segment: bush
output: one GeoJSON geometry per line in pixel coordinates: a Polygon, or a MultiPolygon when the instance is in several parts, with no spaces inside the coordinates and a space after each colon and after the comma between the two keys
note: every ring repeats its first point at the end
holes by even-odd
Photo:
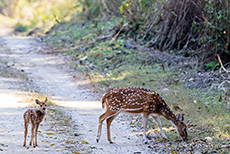
{"type": "MultiPolygon", "coordinates": [[[[168,51],[172,50],[177,54],[181,53],[187,56],[193,55],[197,52],[199,57],[206,62],[215,61],[217,62],[216,57],[218,53],[221,57],[224,63],[230,61],[229,55],[230,53],[229,41],[230,33],[230,20],[229,9],[230,5],[228,0],[180,0],[182,1],[174,0],[139,0],[141,1],[127,0],[122,1],[116,0],[112,0],[110,1],[106,1],[106,8],[110,10],[108,12],[115,10],[119,10],[123,19],[121,24],[128,23],[125,30],[126,36],[134,38],[137,42],[146,44],[147,46],[156,48],[163,51],[168,51]],[[118,1],[119,6],[114,5],[112,8],[110,4],[118,1]],[[117,6],[117,9],[113,8],[117,6]],[[195,50],[196,52],[190,52],[195,50]]],[[[117,11],[113,12],[117,15],[117,11]]]]}
{"type": "Polygon", "coordinates": [[[20,23],[17,23],[15,26],[14,31],[19,32],[26,32],[28,29],[28,27],[20,23]]]}

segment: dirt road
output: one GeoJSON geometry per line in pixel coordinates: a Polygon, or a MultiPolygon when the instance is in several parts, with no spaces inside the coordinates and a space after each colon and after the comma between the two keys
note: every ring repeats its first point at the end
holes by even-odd
{"type": "Polygon", "coordinates": [[[44,44],[38,43],[34,37],[14,37],[7,34],[3,26],[0,31],[0,59],[6,62],[8,66],[7,69],[13,69],[18,71],[25,75],[23,82],[16,77],[18,76],[8,77],[0,76],[0,153],[60,153],[99,153],[120,153],[149,153],[148,145],[143,144],[142,138],[135,134],[130,126],[130,121],[125,120],[122,115],[118,116],[114,121],[111,128],[112,137],[115,144],[109,144],[106,138],[106,128],[103,124],[102,137],[99,144],[95,142],[98,123],[98,116],[105,111],[101,107],[100,99],[101,94],[97,93],[88,85],[86,81],[79,80],[73,77],[78,73],[69,68],[62,56],[54,54],[43,54],[43,50],[44,44]],[[31,90],[48,95],[55,104],[50,111],[55,108],[61,111],[72,119],[71,122],[72,129],[67,133],[60,133],[60,129],[65,126],[48,116],[39,128],[38,147],[32,148],[31,146],[23,147],[23,113],[33,102],[27,99],[27,95],[31,90]],[[72,140],[72,144],[68,143],[67,140],[72,140]],[[52,130],[52,135],[46,135],[52,130]],[[74,133],[79,135],[69,135],[74,133]]]}

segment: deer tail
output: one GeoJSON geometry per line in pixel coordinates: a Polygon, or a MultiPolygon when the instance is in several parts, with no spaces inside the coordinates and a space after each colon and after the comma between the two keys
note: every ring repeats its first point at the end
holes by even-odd
{"type": "Polygon", "coordinates": [[[104,106],[105,102],[105,95],[103,95],[101,99],[102,104],[102,108],[104,108],[105,104],[104,106]]]}

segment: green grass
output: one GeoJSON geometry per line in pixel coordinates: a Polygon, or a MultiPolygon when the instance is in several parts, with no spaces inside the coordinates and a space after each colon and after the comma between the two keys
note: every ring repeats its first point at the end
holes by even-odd
{"type": "MultiPolygon", "coordinates": [[[[80,21],[64,22],[56,26],[45,39],[47,43],[49,43],[59,49],[64,49],[62,50],[72,57],[72,67],[77,70],[82,72],[83,75],[90,76],[91,83],[98,89],[106,90],[118,87],[142,87],[156,91],[162,95],[166,102],[175,113],[176,114],[180,113],[185,113],[185,123],[192,125],[189,129],[190,140],[193,138],[203,138],[208,136],[214,138],[218,138],[225,140],[230,138],[230,132],[229,125],[230,117],[228,103],[223,99],[220,103],[218,100],[219,95],[225,96],[224,92],[220,90],[213,90],[208,92],[208,87],[203,89],[190,89],[186,86],[185,81],[179,81],[183,75],[183,69],[179,69],[174,66],[166,67],[167,62],[161,60],[153,54],[137,49],[125,48],[122,42],[133,42],[121,35],[113,42],[114,31],[112,30],[118,23],[118,19],[114,19],[110,21],[106,20],[96,21],[80,21]],[[182,110],[180,111],[176,111],[172,108],[175,106],[179,106],[182,110]],[[87,60],[79,62],[79,59],[87,56],[87,60]],[[165,66],[164,71],[161,65],[165,66]],[[105,38],[104,40],[105,36],[110,36],[105,38]]],[[[171,138],[178,138],[177,133],[167,132],[165,133],[171,138]]],[[[169,128],[171,124],[163,118],[163,125],[169,128]]]]}

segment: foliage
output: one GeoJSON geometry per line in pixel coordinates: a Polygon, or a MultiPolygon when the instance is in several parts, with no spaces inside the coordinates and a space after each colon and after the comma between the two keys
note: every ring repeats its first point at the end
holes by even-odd
{"type": "MultiPolygon", "coordinates": [[[[63,20],[67,20],[71,19],[71,17],[79,11],[80,11],[80,5],[78,8],[78,0],[48,0],[50,1],[44,0],[34,0],[30,1],[26,0],[1,0],[5,7],[3,9],[0,5],[0,11],[2,8],[3,14],[10,16],[14,18],[22,25],[26,26],[30,28],[35,27],[39,27],[43,29],[45,30],[43,31],[48,31],[54,24],[63,20]]],[[[17,24],[16,27],[18,26],[17,24]]]]}
{"type": "Polygon", "coordinates": [[[103,11],[101,9],[102,4],[101,0],[79,0],[80,5],[78,5],[82,7],[81,16],[87,18],[88,20],[93,19],[97,17],[103,13],[103,11]]]}
{"type": "Polygon", "coordinates": [[[205,43],[207,43],[207,45],[211,50],[212,51],[214,56],[216,56],[216,54],[221,54],[224,59],[225,63],[230,60],[230,59],[226,58],[224,58],[230,54],[229,40],[230,38],[229,28],[230,26],[230,18],[229,11],[230,5],[228,1],[229,0],[224,1],[218,0],[212,0],[210,1],[206,1],[206,4],[204,10],[205,17],[207,17],[205,23],[206,21],[205,27],[206,37],[203,36],[202,41],[205,40],[205,43]]]}
{"type": "MultiPolygon", "coordinates": [[[[110,14],[123,17],[120,24],[126,25],[123,31],[127,36],[132,38],[140,44],[145,44],[149,47],[153,47],[163,51],[173,50],[177,54],[182,54],[186,56],[190,56],[196,54],[196,52],[190,52],[195,50],[203,54],[197,54],[204,63],[216,60],[216,55],[219,54],[223,60],[224,64],[230,61],[229,56],[230,47],[229,46],[229,25],[230,21],[229,10],[229,4],[228,0],[210,0],[212,1],[204,0],[184,0],[180,1],[174,0],[152,0],[144,1],[124,0],[122,1],[118,0],[104,1],[102,11],[104,13],[110,14]]],[[[91,3],[92,7],[96,3],[91,3]]],[[[122,26],[118,26],[119,30],[122,26]]]]}
{"type": "Polygon", "coordinates": [[[16,27],[14,28],[16,32],[26,32],[28,29],[28,27],[24,25],[20,24],[22,23],[18,23],[14,26],[16,27]]]}

